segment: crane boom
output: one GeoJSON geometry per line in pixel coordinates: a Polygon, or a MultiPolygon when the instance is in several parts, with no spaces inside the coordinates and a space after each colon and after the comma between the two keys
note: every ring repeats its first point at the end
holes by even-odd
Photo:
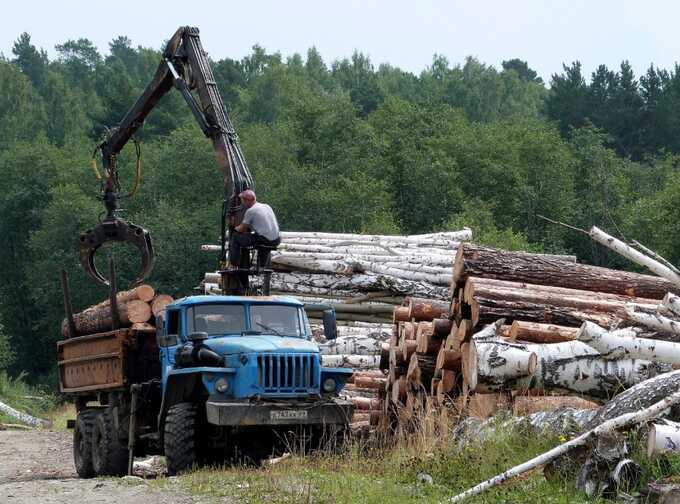
{"type": "Polygon", "coordinates": [[[117,156],[165,94],[174,87],[179,90],[204,134],[211,139],[223,180],[224,188],[221,233],[221,263],[226,261],[227,223],[227,214],[236,214],[238,223],[239,208],[237,195],[242,191],[253,187],[254,183],[239,144],[237,135],[220,95],[208,58],[202,46],[197,28],[185,26],[178,29],[166,45],[159,65],[153,78],[116,127],[112,129],[98,147],[101,153],[104,176],[101,198],[106,208],[106,216],[98,226],[81,234],[80,239],[80,259],[86,271],[98,282],[108,285],[108,280],[96,269],[94,258],[97,248],[109,241],[127,242],[137,246],[140,251],[142,265],[136,281],[141,282],[151,271],[154,255],[152,243],[148,231],[118,217],[119,201],[123,196],[118,179],[117,156]]]}

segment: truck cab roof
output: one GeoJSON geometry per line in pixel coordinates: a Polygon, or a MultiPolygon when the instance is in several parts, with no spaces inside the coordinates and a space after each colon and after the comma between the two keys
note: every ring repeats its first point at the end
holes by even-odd
{"type": "Polygon", "coordinates": [[[182,306],[186,307],[204,304],[276,304],[303,307],[303,303],[296,299],[291,297],[279,296],[237,296],[215,295],[198,295],[181,298],[173,302],[168,306],[177,307],[182,306]]]}

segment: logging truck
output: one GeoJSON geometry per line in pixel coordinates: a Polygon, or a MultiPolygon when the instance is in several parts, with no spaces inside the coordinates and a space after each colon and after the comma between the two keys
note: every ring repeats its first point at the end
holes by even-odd
{"type": "MultiPolygon", "coordinates": [[[[312,448],[324,443],[335,443],[345,432],[353,413],[352,403],[338,398],[338,394],[353,371],[343,368],[322,368],[318,347],[311,339],[311,330],[303,304],[292,298],[219,296],[190,296],[168,304],[154,327],[144,325],[69,338],[58,343],[60,392],[75,399],[77,418],[72,424],[74,431],[73,456],[78,475],[83,478],[131,473],[134,455],[165,454],[169,475],[189,469],[196,464],[237,460],[257,461],[283,448],[286,443],[312,448]]],[[[334,339],[337,331],[334,312],[328,309],[324,314],[324,334],[329,339],[334,339]]]]}

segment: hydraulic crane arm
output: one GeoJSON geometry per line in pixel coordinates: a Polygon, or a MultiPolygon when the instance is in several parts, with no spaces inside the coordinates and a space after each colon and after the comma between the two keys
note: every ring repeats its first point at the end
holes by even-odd
{"type": "Polygon", "coordinates": [[[99,146],[104,172],[101,197],[106,207],[106,215],[100,225],[80,235],[80,260],[87,272],[100,283],[108,284],[108,280],[96,270],[94,256],[98,248],[107,241],[116,241],[132,243],[140,249],[142,265],[137,279],[140,283],[152,270],[154,254],[151,239],[146,230],[118,217],[119,201],[123,197],[118,179],[117,155],[140,127],[162,97],[174,87],[180,91],[204,134],[211,139],[224,182],[224,199],[222,217],[222,262],[226,257],[227,213],[234,212],[238,204],[237,195],[242,191],[253,186],[253,180],[239,145],[237,136],[220,95],[206,54],[202,47],[198,29],[193,27],[180,27],[167,44],[158,68],[152,80],[121,121],[99,146]]]}

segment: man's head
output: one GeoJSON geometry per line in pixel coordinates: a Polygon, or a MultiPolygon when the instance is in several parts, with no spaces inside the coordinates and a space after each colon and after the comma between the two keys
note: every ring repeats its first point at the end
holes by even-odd
{"type": "Polygon", "coordinates": [[[246,208],[252,207],[256,202],[256,195],[254,191],[250,189],[248,189],[238,194],[241,201],[246,208]]]}

